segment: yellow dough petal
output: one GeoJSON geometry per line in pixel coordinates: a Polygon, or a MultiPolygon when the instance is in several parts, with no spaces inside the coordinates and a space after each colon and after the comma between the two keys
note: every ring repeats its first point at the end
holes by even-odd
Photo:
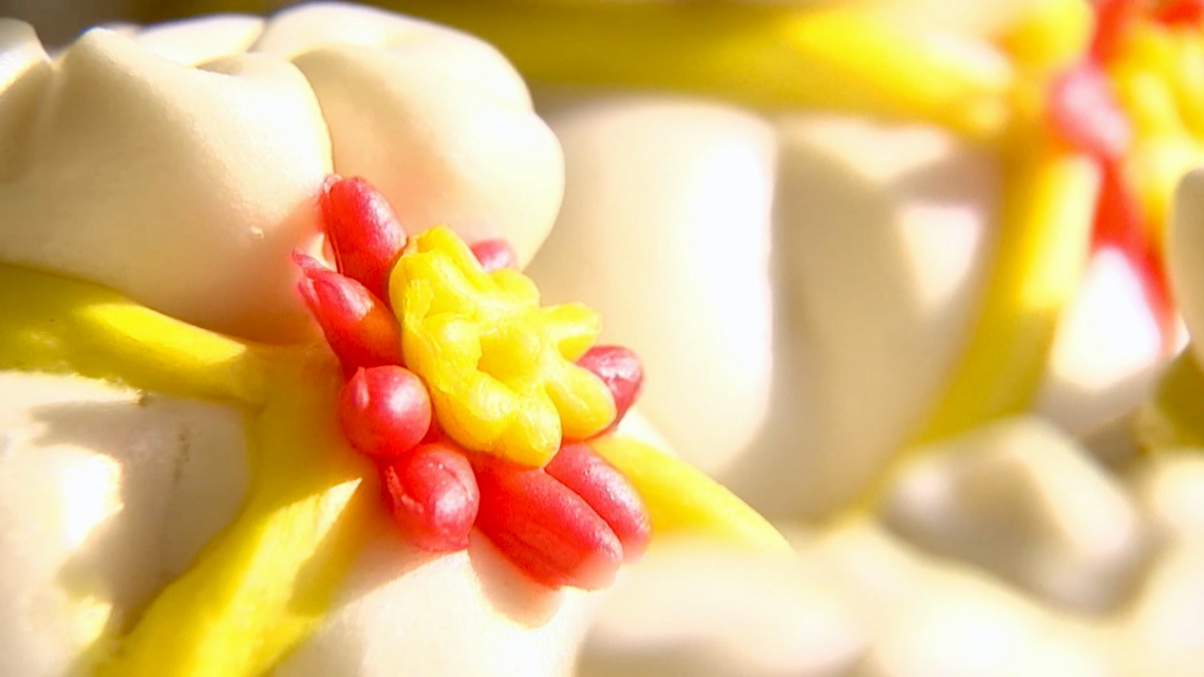
{"type": "Polygon", "coordinates": [[[777,551],[789,551],[790,547],[783,536],[766,520],[728,490],[691,466],[653,447],[633,439],[619,436],[604,436],[588,442],[594,450],[629,479],[644,500],[650,514],[654,536],[677,533],[712,537],[739,545],[777,551]]]}

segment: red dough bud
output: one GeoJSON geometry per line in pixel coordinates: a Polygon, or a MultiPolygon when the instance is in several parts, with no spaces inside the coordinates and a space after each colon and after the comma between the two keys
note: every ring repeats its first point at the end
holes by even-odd
{"type": "Polygon", "coordinates": [[[638,395],[643,379],[643,367],[638,357],[632,350],[619,346],[595,346],[577,360],[577,364],[593,373],[603,381],[611,392],[615,404],[616,414],[612,427],[619,423],[638,395]]]}
{"type": "Polygon", "coordinates": [[[442,444],[432,444],[417,447],[389,461],[380,467],[380,478],[383,497],[399,530],[418,547],[429,552],[451,552],[467,548],[469,533],[478,514],[480,495],[471,465],[464,455],[456,449],[442,444]]]}
{"type": "Polygon", "coordinates": [[[1194,26],[1200,24],[1204,17],[1204,0],[1166,0],[1154,8],[1152,17],[1157,21],[1170,26],[1183,25],[1194,26]]]}
{"type": "Polygon", "coordinates": [[[388,202],[378,191],[362,178],[343,179],[331,176],[324,184],[320,202],[326,234],[332,248],[339,272],[361,282],[365,287],[380,299],[388,299],[387,286],[390,272],[406,244],[405,232],[388,202]]]}
{"type": "Polygon", "coordinates": [[[417,446],[430,429],[432,412],[428,391],[418,376],[400,366],[391,365],[359,370],[341,389],[338,405],[339,423],[346,438],[354,449],[366,455],[380,459],[387,459],[399,456],[417,446]]]}
{"type": "Polygon", "coordinates": [[[294,252],[294,259],[304,274],[298,284],[298,289],[306,305],[319,324],[331,348],[342,364],[345,374],[351,374],[357,369],[402,362],[400,329],[396,319],[384,303],[357,281],[325,268],[315,260],[300,252],[294,252]]]}
{"type": "Polygon", "coordinates": [[[1105,63],[1115,55],[1124,37],[1139,17],[1145,0],[1097,0],[1095,7],[1096,24],[1089,49],[1091,57],[1105,63]]]}
{"type": "Polygon", "coordinates": [[[625,476],[596,454],[585,443],[571,443],[563,446],[545,468],[545,472],[559,481],[582,498],[612,529],[622,545],[624,560],[630,562],[637,560],[645,551],[651,537],[650,518],[641,498],[625,476]]]}
{"type": "Polygon", "coordinates": [[[486,272],[506,268],[517,268],[517,255],[507,242],[502,239],[492,239],[478,242],[471,246],[471,251],[486,272]]]}
{"type": "Polygon", "coordinates": [[[1112,93],[1110,84],[1101,67],[1089,62],[1068,69],[1055,78],[1049,88],[1048,116],[1049,124],[1056,135],[1073,147],[1097,158],[1110,159],[1122,156],[1130,144],[1131,130],[1128,121],[1112,93]]]}
{"type": "Polygon", "coordinates": [[[541,469],[523,466],[485,454],[475,454],[472,460],[480,490],[480,508],[476,525],[508,559],[533,580],[549,587],[570,586],[590,590],[602,589],[610,584],[622,562],[622,547],[614,532],[583,498],[541,469]]]}

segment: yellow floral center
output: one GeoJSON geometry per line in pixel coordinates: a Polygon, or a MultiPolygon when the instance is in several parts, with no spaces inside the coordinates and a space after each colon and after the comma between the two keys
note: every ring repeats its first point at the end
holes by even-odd
{"type": "Polygon", "coordinates": [[[465,243],[442,225],[413,238],[390,275],[389,290],[391,302],[401,322],[403,355],[407,367],[422,378],[430,391],[437,421],[449,436],[468,449],[493,453],[523,464],[542,466],[555,454],[563,439],[586,439],[604,430],[615,418],[615,404],[604,382],[573,362],[591,347],[601,329],[599,315],[580,303],[541,307],[537,286],[523,274],[508,268],[485,273],[465,243]]]}

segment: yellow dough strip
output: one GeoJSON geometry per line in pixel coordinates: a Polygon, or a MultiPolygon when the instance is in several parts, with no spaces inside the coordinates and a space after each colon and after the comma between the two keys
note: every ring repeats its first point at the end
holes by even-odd
{"type": "Polygon", "coordinates": [[[590,446],[629,479],[643,498],[649,511],[654,535],[672,533],[700,535],[759,550],[790,552],[790,547],[784,537],[767,521],[728,490],[694,468],[656,448],[633,439],[620,436],[607,436],[590,441],[590,446]]]}
{"type": "Polygon", "coordinates": [[[858,9],[856,5],[812,7],[761,6],[738,2],[640,3],[578,3],[391,0],[386,6],[468,30],[498,46],[530,80],[547,83],[635,87],[706,94],[742,103],[773,108],[813,107],[936,123],[975,137],[989,137],[1003,130],[1008,114],[1006,98],[1014,74],[1001,54],[983,42],[936,40],[891,26],[889,18],[858,9]]]}
{"type": "Polygon", "coordinates": [[[1018,141],[1004,159],[1006,170],[996,256],[990,282],[968,345],[937,407],[918,438],[924,442],[959,433],[992,418],[1018,413],[1028,407],[1042,375],[1061,311],[1074,292],[1088,258],[1099,173],[1094,164],[1084,156],[1061,150],[1034,134],[1018,141]]]}
{"type": "Polygon", "coordinates": [[[333,594],[368,535],[372,502],[358,487],[372,470],[346,448],[333,417],[333,373],[324,378],[303,371],[276,378],[264,411],[252,423],[251,438],[258,443],[258,466],[251,493],[238,518],[203,550],[191,569],[162,590],[108,663],[97,673],[103,677],[248,676],[263,674],[316,629],[332,600],[333,594]]]}
{"type": "Polygon", "coordinates": [[[250,345],[167,317],[98,286],[56,275],[0,264],[0,369],[73,374],[176,395],[235,403],[249,413],[248,445],[252,455],[252,485],[238,518],[204,548],[188,571],[161,592],[98,672],[103,675],[184,676],[261,674],[308,634],[320,620],[366,529],[357,488],[368,471],[346,448],[334,422],[337,370],[330,357],[317,351],[250,345]]]}
{"type": "Polygon", "coordinates": [[[265,350],[194,327],[141,306],[99,286],[25,268],[0,263],[0,368],[73,374],[120,383],[134,388],[253,406],[261,405],[265,398],[265,350]]]}

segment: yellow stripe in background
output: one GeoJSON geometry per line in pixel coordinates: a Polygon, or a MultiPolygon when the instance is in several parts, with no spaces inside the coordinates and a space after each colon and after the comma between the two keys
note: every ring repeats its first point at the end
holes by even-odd
{"type": "Polygon", "coordinates": [[[971,339],[939,404],[918,438],[924,443],[961,432],[988,420],[1028,409],[1040,383],[1061,312],[1075,291],[1089,256],[1094,208],[1100,180],[1099,170],[1089,158],[1058,149],[1053,143],[1034,134],[1011,145],[1004,159],[1005,181],[994,268],[971,339]]]}
{"type": "Polygon", "coordinates": [[[785,7],[726,2],[655,3],[561,3],[395,0],[382,6],[462,28],[496,45],[532,82],[653,89],[710,95],[739,103],[772,108],[820,108],[937,123],[974,137],[989,137],[1001,131],[1008,119],[1007,95],[1013,75],[1005,58],[982,41],[934,40],[891,25],[887,19],[851,6],[785,7]]]}

